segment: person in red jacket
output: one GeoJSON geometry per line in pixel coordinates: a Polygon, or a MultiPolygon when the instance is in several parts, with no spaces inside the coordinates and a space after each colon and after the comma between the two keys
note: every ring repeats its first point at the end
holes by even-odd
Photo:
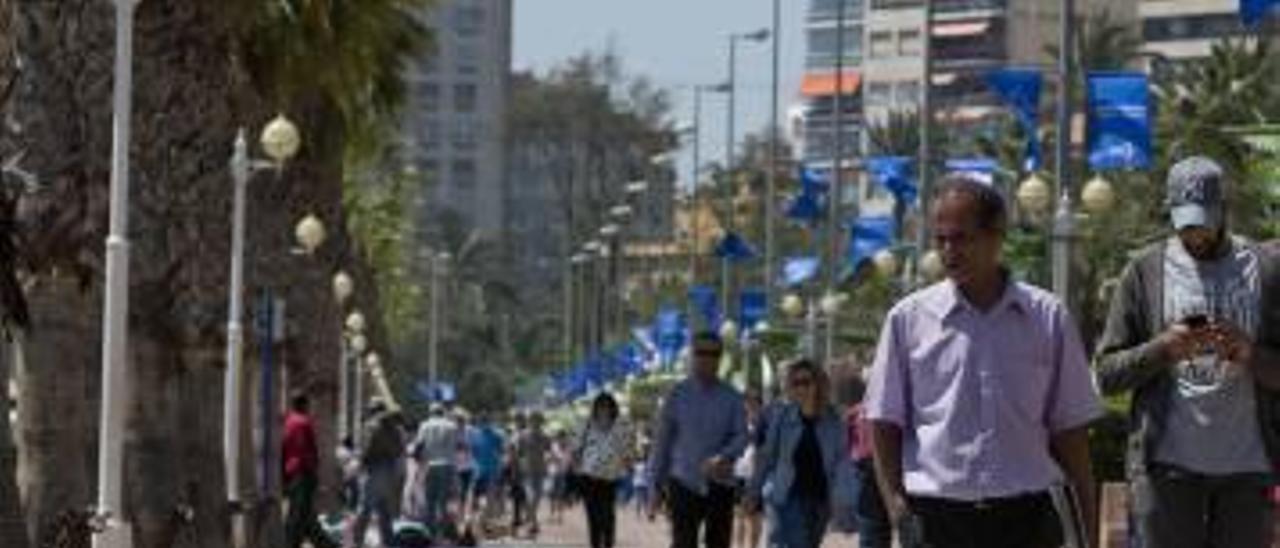
{"type": "Polygon", "coordinates": [[[283,479],[288,503],[286,522],[286,548],[299,548],[305,538],[318,548],[336,548],[337,544],[326,536],[316,517],[314,507],[314,495],[318,485],[318,449],[314,427],[309,413],[309,398],[305,393],[296,392],[291,395],[290,409],[285,418],[284,435],[282,443],[282,454],[284,469],[283,479]]]}

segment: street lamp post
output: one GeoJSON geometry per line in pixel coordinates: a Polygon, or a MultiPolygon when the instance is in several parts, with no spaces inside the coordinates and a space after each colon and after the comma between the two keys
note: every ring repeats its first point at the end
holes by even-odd
{"type": "Polygon", "coordinates": [[[440,288],[443,270],[452,256],[446,252],[442,252],[433,256],[431,262],[431,289],[429,347],[429,383],[434,391],[438,381],[439,353],[440,310],[439,308],[443,295],[440,288]]]}
{"type": "Polygon", "coordinates": [[[270,122],[263,132],[262,139],[263,148],[273,160],[257,160],[250,157],[243,127],[239,130],[234,145],[230,166],[234,185],[231,262],[227,330],[226,369],[224,373],[224,455],[227,499],[232,513],[232,542],[234,546],[245,546],[246,522],[241,498],[239,470],[241,443],[242,352],[243,338],[243,273],[247,184],[255,171],[282,169],[284,162],[296,154],[300,143],[296,127],[282,116],[270,122]]]}
{"type": "Polygon", "coordinates": [[[1071,53],[1074,46],[1074,0],[1062,0],[1058,67],[1059,77],[1057,115],[1057,144],[1056,164],[1059,198],[1053,221],[1052,234],[1052,280],[1054,292],[1067,306],[1071,307],[1070,292],[1071,259],[1075,228],[1073,206],[1071,196],[1072,187],[1070,166],[1072,105],[1070,99],[1070,87],[1072,74],[1071,53]]]}
{"type": "MultiPolygon", "coordinates": [[[[344,329],[340,329],[340,366],[338,414],[338,435],[339,439],[345,438],[349,432],[346,425],[348,388],[347,367],[349,358],[350,346],[344,329]]],[[[332,282],[334,295],[341,312],[354,292],[354,280],[345,272],[338,272],[334,277],[332,282]]]]}
{"type": "Polygon", "coordinates": [[[929,241],[928,218],[928,205],[932,184],[932,172],[931,168],[933,129],[932,82],[933,70],[932,35],[932,22],[934,10],[933,0],[924,0],[924,28],[922,34],[923,71],[920,93],[920,153],[918,170],[920,185],[919,200],[920,204],[915,236],[914,266],[909,269],[913,277],[913,283],[918,284],[925,278],[921,274],[921,260],[929,241]]]}
{"type": "MultiPolygon", "coordinates": [[[[824,299],[833,299],[839,282],[839,224],[843,187],[844,133],[843,98],[845,87],[844,71],[846,19],[846,0],[837,0],[835,91],[833,99],[833,147],[831,186],[828,192],[828,225],[826,229],[828,258],[827,263],[826,295],[824,299]]],[[[830,300],[835,305],[822,307],[825,314],[826,324],[824,352],[824,362],[829,365],[834,357],[835,335],[837,321],[838,301],[830,300]]]]}
{"type": "MultiPolygon", "coordinates": [[[[726,122],[727,134],[725,146],[725,170],[728,180],[728,186],[723,197],[727,220],[725,230],[726,235],[736,229],[736,215],[734,201],[736,183],[735,179],[736,117],[736,55],[738,40],[744,40],[758,43],[769,39],[771,34],[769,29],[763,28],[756,31],[744,33],[731,33],[729,37],[727,121],[726,122]]],[[[721,258],[721,311],[724,316],[729,317],[730,278],[731,276],[729,259],[721,258]]]]}
{"type": "Polygon", "coordinates": [[[129,185],[129,155],[132,87],[133,25],[137,0],[116,0],[116,48],[113,97],[114,101],[112,164],[110,188],[110,231],[105,243],[106,262],[102,357],[101,368],[103,386],[99,435],[97,520],[101,525],[94,529],[93,548],[129,548],[133,545],[131,525],[125,519],[122,487],[124,435],[129,396],[127,357],[128,281],[129,244],[127,236],[129,185]]]}
{"type": "Polygon", "coordinates": [[[770,111],[769,136],[768,171],[766,175],[765,210],[765,253],[763,271],[763,283],[765,290],[765,302],[766,318],[772,319],[773,307],[773,285],[772,281],[775,256],[775,219],[776,179],[779,166],[779,138],[780,128],[778,123],[779,111],[780,58],[781,36],[781,0],[774,0],[772,7],[772,35],[771,70],[772,74],[770,94],[771,107],[770,111]]]}

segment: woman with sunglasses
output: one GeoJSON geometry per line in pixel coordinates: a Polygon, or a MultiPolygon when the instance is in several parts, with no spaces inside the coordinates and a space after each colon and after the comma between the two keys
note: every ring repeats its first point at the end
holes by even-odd
{"type": "Polygon", "coordinates": [[[793,399],[782,408],[771,422],[749,490],[753,505],[764,505],[769,526],[768,546],[785,548],[815,548],[820,546],[833,510],[846,507],[851,494],[843,492],[841,473],[847,458],[845,429],[842,420],[828,400],[826,376],[816,362],[801,358],[788,366],[785,381],[793,399]]]}

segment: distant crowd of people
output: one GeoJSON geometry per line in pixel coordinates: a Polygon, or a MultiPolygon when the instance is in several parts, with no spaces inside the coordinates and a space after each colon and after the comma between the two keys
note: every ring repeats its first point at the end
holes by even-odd
{"type": "MultiPolygon", "coordinates": [[[[397,539],[392,502],[401,497],[401,514],[437,532],[461,523],[494,528],[505,515],[507,533],[537,536],[543,498],[549,498],[551,519],[560,520],[572,499],[583,501],[592,548],[615,548],[619,498],[631,499],[650,520],[664,511],[670,521],[672,548],[782,547],[817,548],[832,529],[857,533],[861,548],[1094,548],[1098,542],[1097,492],[1090,458],[1089,425],[1103,414],[1102,394],[1131,394],[1129,455],[1133,546],[1152,548],[1264,548],[1270,545],[1275,508],[1269,496],[1280,459],[1280,254],[1228,232],[1227,176],[1212,160],[1196,157],[1175,164],[1168,176],[1167,199],[1174,234],[1133,255],[1114,292],[1109,315],[1092,361],[1066,304],[1055,295],[1013,278],[1001,260],[1008,215],[1002,193],[966,175],[951,175],[943,179],[930,204],[931,230],[947,279],[904,297],[888,312],[862,394],[838,408],[826,367],[806,357],[787,362],[779,394],[742,393],[718,377],[725,348],[713,331],[693,336],[688,376],[667,392],[651,425],[629,425],[612,394],[599,393],[582,428],[547,433],[541,414],[516,415],[505,430],[483,413],[474,418],[435,405],[416,431],[385,409],[374,410],[360,447],[344,451],[348,499],[356,514],[351,537],[358,548],[371,518],[376,520],[383,539],[397,539]],[[408,469],[403,487],[395,480],[402,460],[408,469]]],[[[312,508],[317,462],[305,397],[298,397],[286,422],[285,463],[290,499],[289,548],[322,534],[312,508]]]]}

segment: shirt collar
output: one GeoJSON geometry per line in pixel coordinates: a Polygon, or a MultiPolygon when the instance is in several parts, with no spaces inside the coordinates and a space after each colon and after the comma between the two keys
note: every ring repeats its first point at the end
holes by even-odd
{"type": "MultiPolygon", "coordinates": [[[[932,301],[934,312],[941,318],[946,318],[963,310],[978,312],[978,308],[968,302],[963,294],[952,280],[946,279],[932,301]]],[[[990,312],[995,312],[1008,308],[1020,311],[1024,313],[1031,310],[1030,298],[1026,290],[1006,272],[1006,282],[1004,292],[1000,299],[990,312]]]]}

